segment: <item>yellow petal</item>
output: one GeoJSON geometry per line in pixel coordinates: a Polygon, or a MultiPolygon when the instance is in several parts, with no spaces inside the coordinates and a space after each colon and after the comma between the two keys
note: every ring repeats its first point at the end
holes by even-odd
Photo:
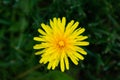
{"type": "Polygon", "coordinates": [[[50,25],[52,28],[53,29],[54,28],[54,24],[50,18],[50,25]]]}
{"type": "Polygon", "coordinates": [[[76,52],[73,54],[81,60],[85,59],[84,58],[83,56],[76,52]]]}
{"type": "Polygon", "coordinates": [[[49,61],[51,61],[55,60],[58,55],[58,53],[52,53],[50,56],[49,61]]]}
{"type": "Polygon", "coordinates": [[[60,67],[62,72],[64,72],[65,68],[64,70],[64,62],[62,58],[60,61],[60,67]]]}
{"type": "Polygon", "coordinates": [[[73,39],[77,38],[80,34],[84,32],[86,30],[83,28],[79,28],[77,29],[72,33],[71,33],[69,37],[72,39],[73,39]]]}
{"type": "Polygon", "coordinates": [[[39,55],[45,52],[44,50],[36,52],[35,51],[35,55],[39,55]]]}
{"type": "Polygon", "coordinates": [[[74,32],[74,30],[77,28],[77,26],[79,25],[79,22],[76,22],[75,24],[73,24],[73,21],[69,23],[71,23],[70,25],[68,25],[68,27],[66,27],[66,32],[65,32],[65,35],[71,35],[72,32],[74,32]],[[68,29],[69,26],[69,29],[68,29]],[[71,24],[72,24],[72,25],[71,24]]]}
{"type": "Polygon", "coordinates": [[[51,33],[51,29],[47,24],[46,26],[43,22],[41,25],[42,27],[46,32],[46,33],[50,34],[51,33]]]}
{"type": "Polygon", "coordinates": [[[48,57],[42,57],[39,61],[39,63],[43,63],[48,62],[48,57]]]}
{"type": "Polygon", "coordinates": [[[81,47],[75,46],[70,46],[68,47],[72,50],[70,52],[74,51],[75,53],[77,51],[84,55],[87,55],[87,52],[83,49],[81,47]]]}
{"type": "Polygon", "coordinates": [[[62,19],[62,28],[64,29],[66,22],[66,18],[64,16],[62,19]]]}
{"type": "Polygon", "coordinates": [[[65,59],[66,69],[69,70],[69,62],[67,57],[65,53],[65,59]]]}
{"type": "Polygon", "coordinates": [[[56,69],[55,68],[56,60],[52,61],[54,62],[52,66],[52,70],[56,69]]]}
{"type": "Polygon", "coordinates": [[[51,44],[47,43],[43,43],[39,44],[35,44],[37,45],[33,46],[33,49],[38,49],[47,48],[51,46],[51,44]]]}
{"type": "Polygon", "coordinates": [[[77,35],[78,33],[79,35],[85,31],[85,28],[78,28],[81,30],[77,31],[77,35]]]}
{"type": "Polygon", "coordinates": [[[57,59],[55,60],[54,61],[54,62],[52,66],[52,70],[54,70],[57,65],[58,67],[59,60],[57,59]]]}
{"type": "Polygon", "coordinates": [[[71,27],[73,25],[74,21],[73,19],[72,21],[68,23],[66,27],[65,34],[63,35],[67,36],[70,35],[71,27]]]}
{"type": "Polygon", "coordinates": [[[53,33],[54,34],[59,36],[60,32],[59,24],[57,24],[61,22],[57,22],[59,21],[55,18],[53,18],[53,22],[51,19],[50,22],[50,26],[52,27],[53,33]]]}
{"type": "Polygon", "coordinates": [[[75,40],[77,41],[81,41],[87,39],[89,37],[87,36],[78,36],[75,40]]]}
{"type": "Polygon", "coordinates": [[[54,25],[53,29],[55,27],[56,29],[57,25],[57,18],[53,18],[53,23],[54,25]]]}
{"type": "Polygon", "coordinates": [[[72,20],[67,24],[66,28],[66,32],[67,31],[70,29],[74,22],[74,20],[72,20]]]}
{"type": "Polygon", "coordinates": [[[87,52],[83,49],[79,47],[77,47],[76,50],[77,51],[84,55],[87,55],[87,52]]]}
{"type": "MultiPolygon", "coordinates": [[[[71,52],[67,53],[67,54],[71,60],[75,65],[79,65],[78,64],[76,57],[74,55],[73,56],[71,52]]],[[[74,53],[73,52],[73,54],[74,54],[74,53]]]]}
{"type": "Polygon", "coordinates": [[[50,53],[56,53],[57,55],[56,49],[55,49],[51,47],[46,49],[44,54],[42,54],[42,57],[46,57],[47,56],[52,54],[50,53]]]}
{"type": "Polygon", "coordinates": [[[64,53],[61,54],[60,65],[61,70],[63,73],[65,69],[64,62],[64,53]]]}
{"type": "Polygon", "coordinates": [[[33,49],[41,49],[45,47],[40,44],[35,44],[37,45],[33,46],[33,49]]]}
{"type": "Polygon", "coordinates": [[[46,34],[43,30],[39,29],[38,28],[38,32],[43,35],[47,35],[46,34]]]}
{"type": "Polygon", "coordinates": [[[62,34],[64,33],[64,28],[61,22],[60,18],[58,18],[58,25],[57,25],[59,29],[59,34],[63,33],[62,34]]]}
{"type": "Polygon", "coordinates": [[[71,33],[72,32],[78,27],[79,23],[80,22],[75,22],[75,24],[69,29],[71,29],[71,33]]]}
{"type": "Polygon", "coordinates": [[[37,37],[32,38],[36,41],[45,41],[43,38],[37,37]]]}
{"type": "Polygon", "coordinates": [[[82,46],[86,46],[89,45],[89,42],[83,41],[85,42],[75,42],[74,45],[82,46]]]}
{"type": "Polygon", "coordinates": [[[51,69],[53,63],[51,62],[50,61],[47,67],[47,69],[51,69]]]}

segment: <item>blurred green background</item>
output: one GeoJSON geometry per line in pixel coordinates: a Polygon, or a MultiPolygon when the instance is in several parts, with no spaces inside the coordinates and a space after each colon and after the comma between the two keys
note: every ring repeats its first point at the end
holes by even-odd
{"type": "Polygon", "coordinates": [[[120,0],[0,0],[0,80],[120,80],[120,0]],[[54,17],[63,17],[64,15],[67,19],[67,23],[68,22],[72,19],[73,19],[80,22],[80,26],[84,27],[86,28],[86,32],[84,34],[89,36],[88,42],[89,41],[91,46],[85,47],[85,49],[88,53],[87,57],[86,55],[84,61],[80,61],[78,66],[73,65],[73,63],[70,63],[70,70],[69,70],[64,73],[60,72],[59,66],[55,71],[50,70],[50,71],[46,69],[47,65],[43,65],[38,63],[39,59],[40,56],[36,56],[34,55],[35,49],[34,51],[32,47],[35,43],[35,41],[33,41],[33,37],[38,35],[37,29],[40,27],[40,23],[44,22],[45,23],[49,23],[49,19],[51,19],[54,17]]]}

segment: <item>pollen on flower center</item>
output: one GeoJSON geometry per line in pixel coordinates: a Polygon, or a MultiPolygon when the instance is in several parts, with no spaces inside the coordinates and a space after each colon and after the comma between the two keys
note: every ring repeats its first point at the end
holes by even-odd
{"type": "Polygon", "coordinates": [[[65,46],[65,42],[62,40],[58,42],[58,46],[60,47],[64,47],[65,46]]]}

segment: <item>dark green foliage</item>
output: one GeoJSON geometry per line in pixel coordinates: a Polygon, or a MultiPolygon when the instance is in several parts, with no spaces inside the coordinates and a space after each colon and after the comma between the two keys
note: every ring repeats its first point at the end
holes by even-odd
{"type": "Polygon", "coordinates": [[[120,0],[0,0],[0,80],[120,80],[120,0]],[[45,23],[49,23],[49,19],[51,19],[54,17],[63,17],[63,16],[67,17],[68,22],[72,19],[73,19],[80,22],[80,26],[84,27],[86,28],[86,32],[84,34],[89,36],[88,42],[89,41],[91,46],[85,47],[88,54],[89,55],[85,56],[85,60],[80,62],[78,66],[76,66],[71,63],[70,64],[70,70],[63,73],[59,71],[59,67],[54,71],[48,71],[46,68],[47,65],[43,65],[38,63],[39,59],[39,56],[35,56],[34,53],[35,52],[32,47],[35,43],[35,41],[33,41],[33,37],[38,35],[37,29],[40,27],[40,23],[44,22],[45,23]]]}

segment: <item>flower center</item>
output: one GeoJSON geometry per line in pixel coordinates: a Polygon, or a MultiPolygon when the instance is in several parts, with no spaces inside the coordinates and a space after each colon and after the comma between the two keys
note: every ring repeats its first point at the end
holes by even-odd
{"type": "Polygon", "coordinates": [[[59,47],[64,47],[65,46],[65,42],[62,40],[58,42],[59,47]]]}

